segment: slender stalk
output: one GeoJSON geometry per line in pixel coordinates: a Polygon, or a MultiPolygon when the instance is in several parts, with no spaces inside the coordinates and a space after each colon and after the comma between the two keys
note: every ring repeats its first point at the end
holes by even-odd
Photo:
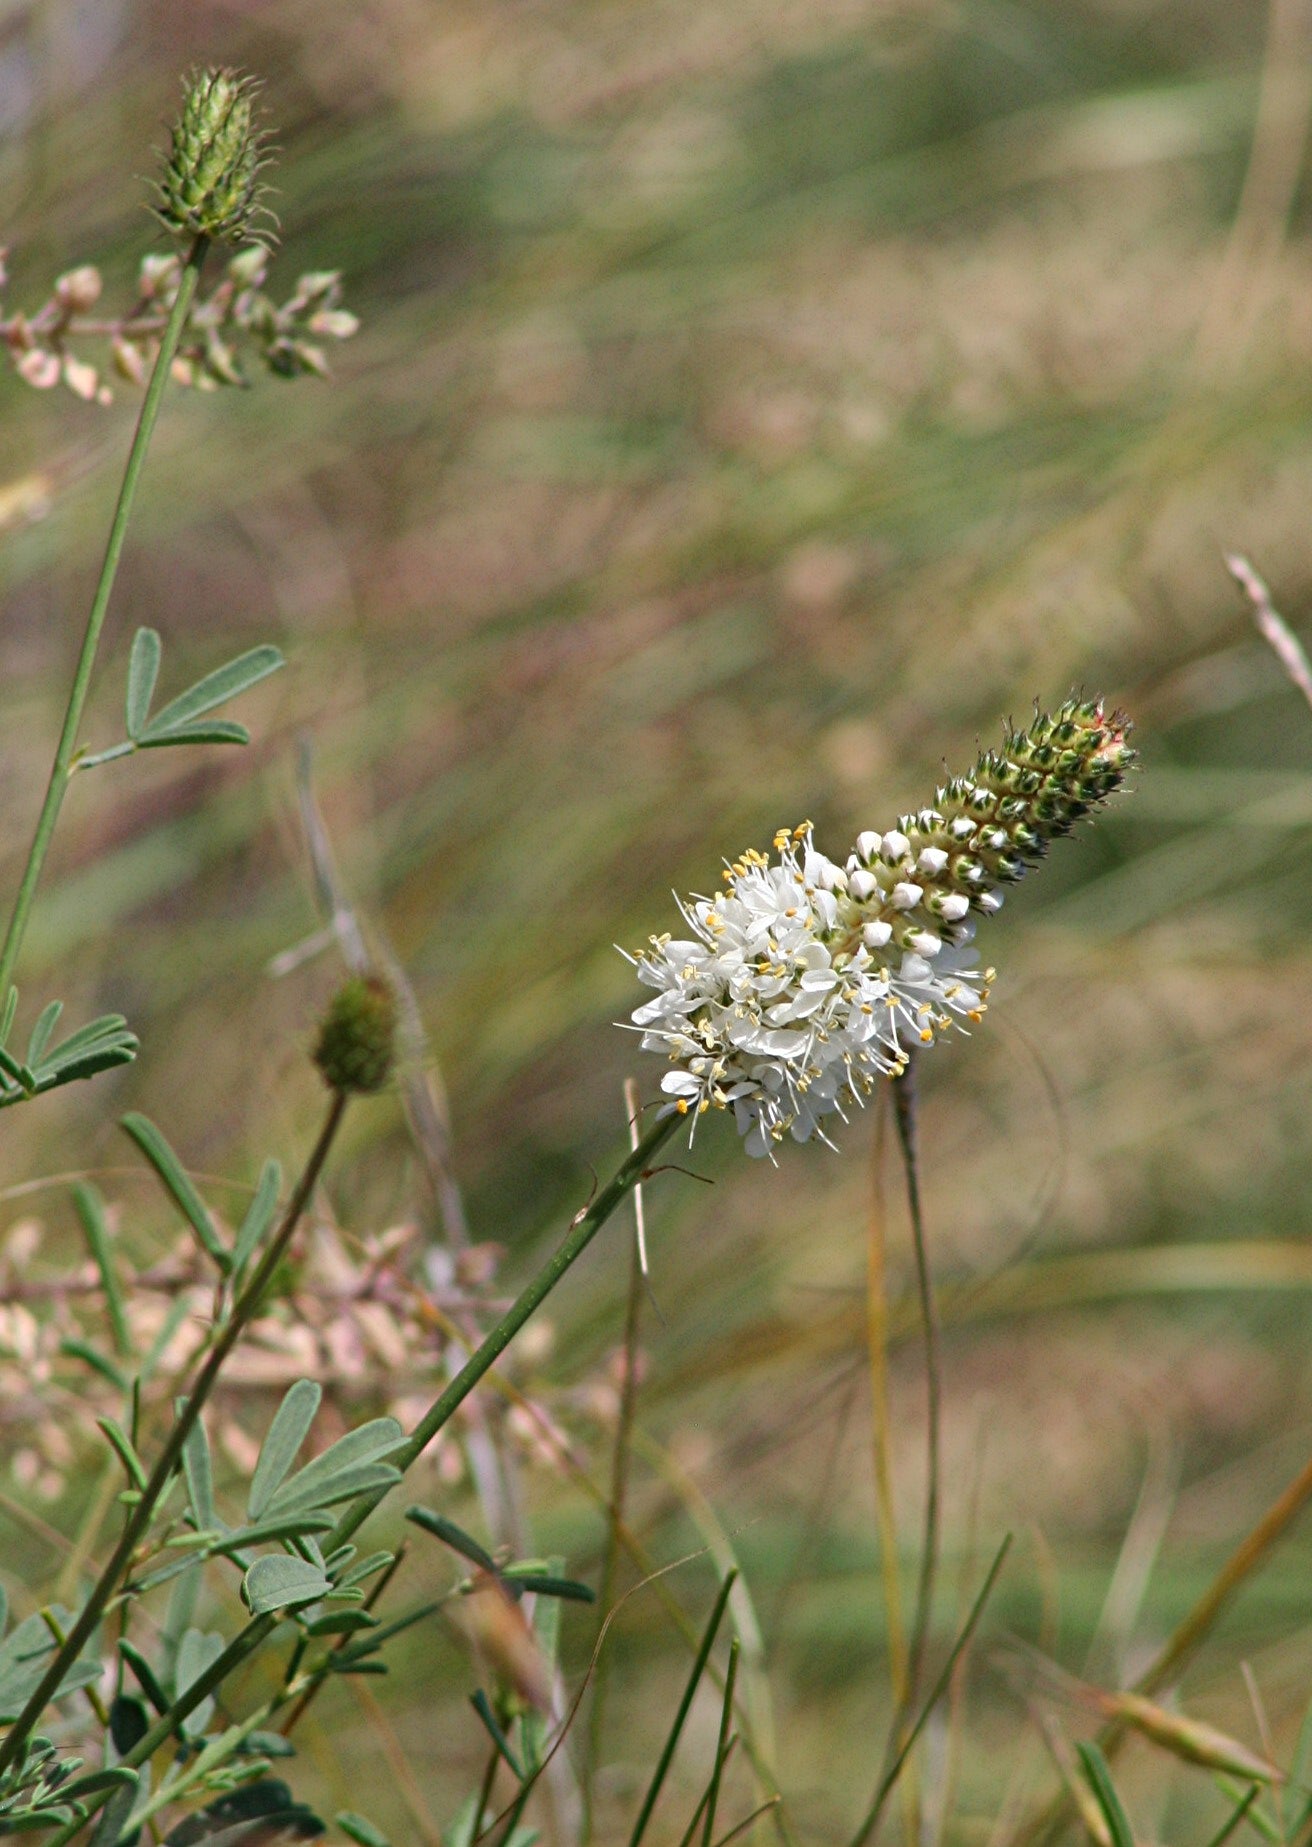
{"type": "Polygon", "coordinates": [[[708,1620],[701,1644],[673,1722],[654,1771],[630,1836],[629,1847],[639,1847],[657,1801],[680,1738],[689,1711],[707,1665],[737,1573],[732,1569],[723,1581],[708,1620]]]}
{"type": "MultiPolygon", "coordinates": [[[[513,1339],[580,1256],[603,1225],[648,1173],[649,1162],[684,1118],[673,1113],[653,1124],[587,1209],[580,1213],[557,1251],[530,1282],[421,1419],[407,1443],[389,1460],[404,1474],[495,1363],[513,1339]]],[[[385,1489],[364,1495],[350,1504],[330,1534],[321,1542],[327,1554],[351,1537],[389,1492],[385,1489]]]]}
{"type": "Polygon", "coordinates": [[[126,1520],[120,1539],[67,1637],[0,1746],[0,1773],[14,1760],[41,1713],[96,1628],[153,1517],[154,1511],[181,1459],[188,1438],[228,1356],[260,1304],[284,1254],[320,1174],[341,1121],[348,1099],[346,1093],[335,1091],[321,1132],[278,1228],[245,1289],[241,1293],[198,1374],[137,1503],[126,1520]]]}
{"type": "MultiPolygon", "coordinates": [[[[940,1542],[941,1396],[940,1329],[929,1266],[920,1195],[916,1124],[915,1060],[893,1086],[895,1117],[906,1182],[925,1355],[927,1402],[927,1476],[924,1521],[915,1606],[908,1643],[898,1633],[895,1667],[901,1654],[901,1673],[895,1680],[897,1695],[880,1773],[879,1794],[866,1822],[867,1831],[875,1825],[884,1798],[902,1772],[912,1739],[906,1728],[919,1693],[927,1649],[940,1542]]],[[[875,1339],[884,1339],[887,1329],[875,1308],[873,1274],[867,1313],[871,1349],[872,1383],[877,1384],[875,1339]]],[[[916,1839],[919,1820],[914,1799],[908,1821],[910,1839],[916,1839]]],[[[886,1410],[876,1398],[876,1418],[886,1410]]],[[[879,1455],[876,1451],[876,1484],[879,1488],[879,1455]]],[[[878,1497],[883,1512],[883,1494],[878,1497]]]]}
{"type": "Polygon", "coordinates": [[[927,1399],[927,1477],[923,1540],[916,1601],[908,1648],[907,1689],[901,1720],[918,1695],[925,1664],[940,1541],[941,1412],[941,1339],[926,1244],[920,1196],[916,1125],[917,1098],[914,1062],[894,1086],[895,1116],[904,1165],[913,1240],[920,1311],[924,1335],[927,1399]]]}
{"type": "Polygon", "coordinates": [[[711,1847],[713,1837],[721,1779],[731,1743],[730,1733],[733,1717],[734,1694],[740,1646],[738,1638],[734,1637],[731,1642],[722,1707],[720,1732],[718,1738],[703,1830],[703,1847],[711,1847]]]}
{"type": "Polygon", "coordinates": [[[885,1216],[882,1175],[886,1114],[881,1102],[875,1133],[872,1169],[872,1192],[867,1231],[867,1341],[870,1381],[873,1445],[872,1460],[881,1555],[883,1588],[894,1699],[899,1706],[908,1700],[908,1652],[903,1618],[894,1491],[891,1470],[891,1423],[888,1395],[889,1302],[887,1284],[885,1216]]]}
{"type": "MultiPolygon", "coordinates": [[[[622,1349],[624,1367],[613,1454],[608,1515],[608,1538],[597,1605],[601,1624],[605,1622],[613,1601],[622,1549],[633,1425],[637,1393],[637,1350],[643,1282],[641,1245],[636,1238],[632,1249],[622,1349]]],[[[593,1696],[589,1719],[589,1746],[587,1755],[590,1773],[595,1774],[602,1732],[609,1655],[601,1653],[594,1673],[593,1696]]],[[[638,1139],[636,1101],[625,1089],[630,1108],[631,1139],[635,1147],[638,1139]]],[[[635,1209],[640,1207],[641,1190],[634,1186],[635,1209]]],[[[590,1834],[591,1789],[589,1785],[588,1826],[586,1837],[590,1834]]]]}
{"type": "Polygon", "coordinates": [[[1006,1534],[960,1632],[936,1681],[915,1720],[900,1743],[892,1760],[882,1774],[873,1802],[853,1838],[851,1847],[862,1847],[875,1833],[888,1798],[894,1788],[921,1731],[948,1685],[953,1673],[977,1626],[1012,1542],[1012,1535],[1006,1534]]]}
{"type": "Polygon", "coordinates": [[[181,272],[177,295],[162,334],[160,347],[139,414],[68,699],[63,725],[45,796],[0,953],[0,998],[8,991],[44,862],[73,770],[73,760],[97,649],[125,540],[142,469],[174,358],[209,247],[208,238],[196,237],[181,272]]]}

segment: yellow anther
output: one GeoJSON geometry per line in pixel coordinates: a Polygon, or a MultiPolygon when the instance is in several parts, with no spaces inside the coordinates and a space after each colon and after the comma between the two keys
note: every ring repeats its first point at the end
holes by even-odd
{"type": "Polygon", "coordinates": [[[698,1105],[698,1113],[703,1114],[709,1109],[709,1099],[703,1097],[698,1105]]]}
{"type": "Polygon", "coordinates": [[[676,1102],[676,1111],[681,1115],[687,1115],[689,1106],[687,1099],[683,1098],[679,1098],[676,1102]]]}
{"type": "Polygon", "coordinates": [[[862,1002],[860,1008],[861,1012],[868,1016],[873,1015],[874,1010],[872,1005],[867,1002],[862,1002]]]}
{"type": "Polygon", "coordinates": [[[967,1016],[972,1022],[979,1023],[983,1017],[983,1009],[970,1009],[967,1016]]]}
{"type": "Polygon", "coordinates": [[[920,1033],[919,1037],[923,1043],[932,1043],[934,1038],[934,1032],[928,1028],[924,1028],[920,1033]]]}
{"type": "Polygon", "coordinates": [[[924,1015],[933,1011],[933,1003],[927,1002],[921,1004],[917,1010],[920,1015],[924,1015]]]}

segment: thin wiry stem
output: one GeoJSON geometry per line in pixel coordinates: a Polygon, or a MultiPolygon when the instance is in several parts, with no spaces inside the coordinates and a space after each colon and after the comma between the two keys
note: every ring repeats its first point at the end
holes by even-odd
{"type": "Polygon", "coordinates": [[[900,1704],[907,1700],[908,1659],[902,1609],[895,1503],[891,1470],[891,1426],[888,1397],[888,1351],[889,1311],[886,1258],[886,1225],[882,1179],[885,1113],[881,1100],[875,1131],[872,1170],[872,1195],[868,1220],[867,1255],[867,1342],[870,1383],[873,1447],[872,1464],[881,1552],[883,1588],[894,1699],[900,1704]]]}
{"type": "Polygon", "coordinates": [[[941,1409],[941,1346],[939,1325],[926,1244],[920,1195],[916,1127],[915,1060],[893,1085],[895,1118],[906,1181],[924,1346],[927,1396],[927,1475],[924,1520],[915,1605],[906,1654],[906,1666],[887,1741],[877,1797],[866,1823],[867,1834],[877,1824],[884,1798],[906,1762],[913,1734],[906,1729],[922,1683],[929,1636],[940,1543],[941,1409]]]}
{"type": "MultiPolygon", "coordinates": [[[[608,1513],[608,1538],[598,1599],[599,1616],[603,1622],[612,1605],[622,1549],[637,1386],[637,1349],[643,1284],[641,1244],[635,1236],[631,1257],[622,1350],[623,1373],[613,1456],[608,1513]]],[[[607,1656],[603,1654],[597,1661],[590,1714],[588,1759],[591,1773],[595,1775],[605,1704],[607,1656]]],[[[636,1088],[629,1079],[625,1088],[630,1121],[631,1144],[637,1146],[638,1132],[636,1088]]],[[[634,1187],[635,1212],[640,1213],[641,1191],[634,1187]]],[[[591,1792],[589,1788],[589,1825],[591,1820],[591,1792]]]]}
{"type": "Polygon", "coordinates": [[[96,655],[144,463],[173,360],[209,247],[208,238],[196,237],[179,276],[178,291],[167,322],[140,411],[78,657],[61,732],[45,796],[0,953],[0,1006],[10,985],[39,879],[73,770],[74,755],[96,655]]]}
{"type": "Polygon", "coordinates": [[[920,1194],[916,1125],[915,1064],[894,1086],[895,1115],[906,1178],[919,1301],[924,1337],[927,1401],[927,1475],[924,1529],[915,1607],[908,1650],[907,1706],[915,1702],[923,1677],[940,1543],[941,1437],[941,1339],[925,1236],[920,1194]]]}
{"type": "Polygon", "coordinates": [[[960,1632],[935,1683],[918,1714],[882,1775],[872,1804],[853,1838],[851,1847],[861,1847],[874,1836],[889,1796],[894,1788],[920,1733],[945,1690],[978,1624],[1012,1542],[1012,1535],[1006,1534],[960,1632]]]}

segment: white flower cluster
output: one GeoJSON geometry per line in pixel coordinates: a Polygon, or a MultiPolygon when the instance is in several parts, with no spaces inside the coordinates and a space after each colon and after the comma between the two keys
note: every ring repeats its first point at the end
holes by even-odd
{"type": "Polygon", "coordinates": [[[662,1081],[668,1109],[695,1116],[711,1108],[732,1109],[749,1154],[768,1156],[788,1132],[799,1141],[826,1136],[823,1119],[865,1101],[879,1076],[895,1077],[905,1069],[911,1050],[932,1044],[939,1030],[983,1017],[992,970],[981,975],[967,946],[973,927],[949,901],[955,943],[947,943],[923,918],[924,887],[941,873],[941,848],[922,849],[923,867],[908,858],[910,843],[902,833],[862,836],[845,869],[817,851],[807,824],[774,840],[777,861],[752,850],[726,869],[723,894],[679,904],[691,937],[658,936],[634,962],[641,980],[658,993],[631,1016],[646,1049],[664,1052],[673,1065],[662,1081]],[[889,891],[878,885],[870,864],[900,869],[889,891]],[[904,929],[877,912],[908,913],[904,929]]]}

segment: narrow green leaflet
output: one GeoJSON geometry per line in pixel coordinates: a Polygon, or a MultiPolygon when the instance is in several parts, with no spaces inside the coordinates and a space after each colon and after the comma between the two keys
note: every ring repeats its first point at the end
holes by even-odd
{"type": "Polygon", "coordinates": [[[595,1603],[597,1593],[581,1582],[510,1564],[499,1573],[506,1588],[513,1596],[525,1592],[533,1592],[542,1597],[563,1599],[586,1603],[595,1603]]]}
{"type": "Polygon", "coordinates": [[[126,695],[125,722],[128,738],[135,742],[145,726],[158,675],[161,656],[161,642],[157,631],[143,626],[135,634],[130,653],[126,695]]]}
{"type": "Polygon", "coordinates": [[[337,1828],[359,1847],[391,1847],[388,1838],[363,1816],[351,1811],[341,1811],[334,1817],[337,1828]]]}
{"type": "Polygon", "coordinates": [[[111,1417],[103,1416],[96,1419],[96,1423],[118,1456],[128,1477],[130,1485],[136,1489],[144,1489],[148,1479],[147,1472],[128,1436],[111,1417]]]}
{"type": "MultiPolygon", "coordinates": [[[[222,1635],[189,1627],[182,1636],[177,1655],[175,1674],[175,1690],[179,1698],[208,1671],[223,1652],[225,1644],[222,1635]]],[[[195,1738],[203,1735],[214,1709],[215,1701],[213,1695],[207,1695],[181,1722],[182,1730],[188,1737],[195,1738]]]]}
{"type": "MultiPolygon", "coordinates": [[[[220,1526],[214,1505],[212,1463],[207,1434],[199,1417],[188,1434],[183,1451],[183,1466],[191,1509],[198,1529],[204,1531],[220,1526]]],[[[180,1418],[187,1402],[179,1398],[174,1413],[180,1418]]]]}
{"type": "Polygon", "coordinates": [[[269,1517],[333,1505],[359,1494],[376,1491],[401,1479],[399,1470],[379,1460],[399,1448],[406,1439],[396,1419],[384,1417],[369,1422],[341,1438],[278,1488],[263,1509],[269,1517]]]}
{"type": "Polygon", "coordinates": [[[263,1779],[225,1795],[176,1825],[165,1838],[164,1847],[252,1847],[256,1841],[283,1844],[318,1838],[326,1832],[325,1824],[311,1809],[296,1800],[285,1783],[272,1779],[263,1779]]]}
{"type": "Polygon", "coordinates": [[[363,1610],[343,1610],[324,1614],[305,1623],[305,1632],[313,1637],[347,1634],[364,1629],[373,1629],[379,1627],[380,1619],[363,1610]]]}
{"type": "Polygon", "coordinates": [[[177,726],[165,731],[144,733],[139,740],[139,749],[160,748],[188,744],[207,744],[226,743],[245,745],[251,740],[247,727],[235,722],[218,720],[197,722],[177,726]]]}
{"type": "MultiPolygon", "coordinates": [[[[119,1652],[132,1671],[157,1714],[162,1715],[168,1710],[170,1702],[152,1666],[131,1642],[124,1638],[119,1642],[119,1652]]],[[[127,1745],[119,1745],[116,1736],[115,1742],[123,1755],[137,1742],[135,1737],[127,1745]]]]}
{"type": "Polygon", "coordinates": [[[15,1019],[18,1003],[18,990],[12,986],[8,990],[3,1009],[0,1013],[0,1048],[6,1044],[15,1019]]]}
{"type": "Polygon", "coordinates": [[[125,1786],[114,1794],[101,1814],[99,1822],[88,1847],[114,1847],[126,1825],[135,1805],[136,1787],[125,1786]]]}
{"type": "Polygon", "coordinates": [[[35,1024],[30,1035],[26,1063],[35,1070],[40,1064],[43,1054],[63,1010],[63,1001],[56,1000],[50,1002],[42,1011],[35,1024]]]}
{"type": "MultiPolygon", "coordinates": [[[[16,1626],[0,1644],[0,1724],[16,1719],[43,1676],[56,1643],[39,1611],[16,1626]]],[[[54,1697],[58,1697],[92,1683],[100,1677],[101,1662],[84,1657],[73,1664],[54,1697]]],[[[61,1606],[52,1606],[50,1612],[61,1632],[67,1632],[75,1618],[61,1606]]]]}
{"type": "Polygon", "coordinates": [[[274,1495],[285,1479],[310,1429],[321,1402],[322,1392],[317,1382],[301,1379],[290,1387],[278,1407],[261,1450],[252,1479],[247,1507],[248,1520],[255,1521],[263,1515],[274,1495]]]}
{"type": "Polygon", "coordinates": [[[225,1275],[231,1268],[231,1259],[204,1204],[178,1158],[156,1126],[143,1115],[133,1112],[122,1118],[121,1125],[154,1169],[166,1190],[192,1226],[202,1247],[225,1275]]]}
{"type": "Polygon", "coordinates": [[[479,1689],[470,1698],[470,1703],[486,1730],[495,1748],[519,1781],[524,1782],[525,1772],[494,1712],[485,1690],[479,1689]]]}
{"type": "Polygon", "coordinates": [[[283,656],[276,647],[265,645],[248,651],[203,678],[160,710],[140,728],[135,741],[145,745],[157,742],[166,733],[178,734],[181,728],[247,690],[283,666],[283,656]]]}
{"type": "Polygon", "coordinates": [[[251,1613],[258,1615],[319,1600],[332,1589],[331,1582],[321,1570],[303,1560],[283,1554],[275,1554],[260,1558],[248,1570],[243,1580],[242,1595],[251,1613]]]}
{"type": "Polygon", "coordinates": [[[448,1518],[420,1505],[414,1505],[405,1510],[405,1519],[437,1537],[463,1557],[485,1570],[492,1571],[496,1569],[492,1556],[479,1542],[448,1518]]]}
{"type": "Polygon", "coordinates": [[[116,1351],[120,1357],[130,1355],[132,1348],[125,1301],[113,1259],[110,1234],[103,1201],[97,1189],[88,1182],[77,1182],[73,1189],[74,1205],[99,1274],[116,1351]]]}
{"type": "Polygon", "coordinates": [[[233,1274],[239,1278],[273,1222],[282,1182],[281,1166],[272,1158],[265,1163],[255,1192],[237,1235],[232,1252],[233,1274]]]}
{"type": "Polygon", "coordinates": [[[335,1522],[327,1512],[304,1511],[298,1514],[255,1522],[227,1533],[209,1547],[207,1556],[232,1555],[256,1544],[287,1540],[318,1532],[330,1531],[335,1522]]]}

